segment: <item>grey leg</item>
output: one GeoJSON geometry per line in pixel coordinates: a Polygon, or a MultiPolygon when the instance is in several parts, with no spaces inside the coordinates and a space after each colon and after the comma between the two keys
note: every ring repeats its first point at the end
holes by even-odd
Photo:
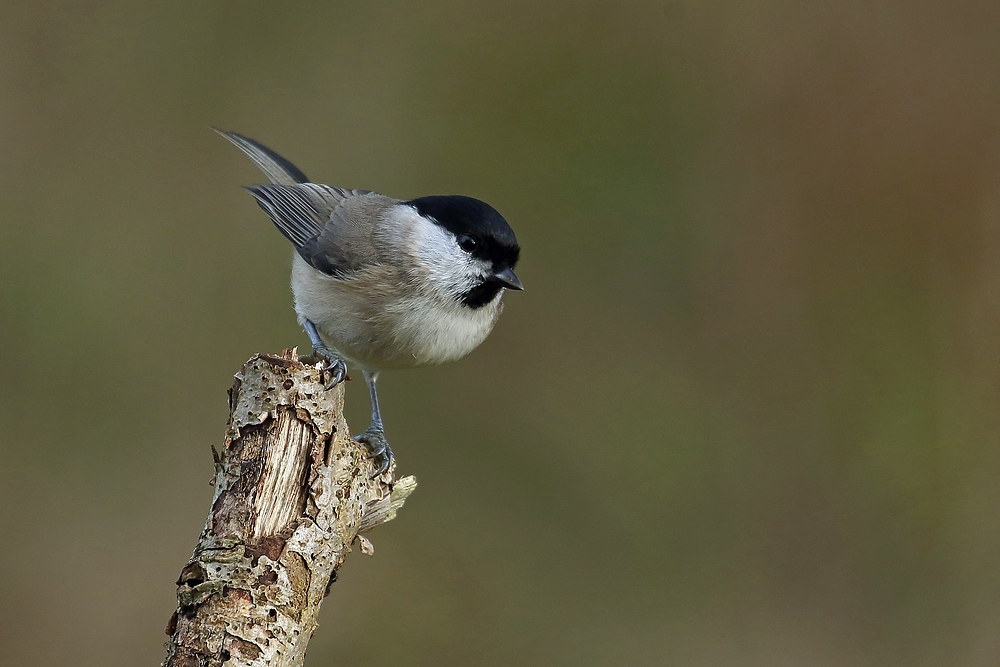
{"type": "Polygon", "coordinates": [[[310,320],[306,319],[303,326],[311,342],[313,354],[325,360],[327,365],[323,372],[326,373],[325,389],[329,390],[341,382],[346,378],[348,370],[345,362],[334,355],[321,339],[315,326],[310,320]]]}
{"type": "Polygon", "coordinates": [[[356,440],[368,445],[371,456],[379,460],[380,464],[376,476],[380,475],[387,471],[393,459],[392,452],[385,437],[384,430],[379,408],[376,385],[378,373],[365,370],[363,373],[370,392],[370,398],[372,410],[371,424],[365,432],[356,436],[356,440]]]}

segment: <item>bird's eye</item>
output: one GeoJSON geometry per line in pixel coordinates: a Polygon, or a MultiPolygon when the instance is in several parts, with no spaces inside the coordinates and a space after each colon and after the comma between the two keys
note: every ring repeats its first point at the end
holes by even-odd
{"type": "Polygon", "coordinates": [[[474,251],[478,244],[477,240],[473,237],[469,235],[463,235],[459,237],[458,242],[461,248],[465,251],[470,253],[474,251]]]}

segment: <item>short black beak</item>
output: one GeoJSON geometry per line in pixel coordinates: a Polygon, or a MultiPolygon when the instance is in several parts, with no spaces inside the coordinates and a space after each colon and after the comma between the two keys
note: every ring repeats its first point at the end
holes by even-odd
{"type": "Polygon", "coordinates": [[[508,268],[493,275],[489,280],[506,288],[516,290],[523,290],[524,288],[521,282],[510,268],[508,268]]]}

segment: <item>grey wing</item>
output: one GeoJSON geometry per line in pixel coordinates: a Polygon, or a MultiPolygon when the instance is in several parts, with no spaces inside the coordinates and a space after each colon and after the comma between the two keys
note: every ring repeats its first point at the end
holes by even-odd
{"type": "Polygon", "coordinates": [[[289,239],[305,261],[324,274],[342,278],[375,260],[376,252],[372,245],[371,233],[381,212],[396,201],[364,190],[348,190],[320,184],[302,183],[295,185],[255,185],[247,188],[284,236],[289,239]]]}

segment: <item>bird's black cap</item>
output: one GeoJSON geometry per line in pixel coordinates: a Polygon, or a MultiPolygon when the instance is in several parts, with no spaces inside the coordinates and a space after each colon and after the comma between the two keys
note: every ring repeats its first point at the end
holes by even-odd
{"type": "Polygon", "coordinates": [[[457,195],[436,195],[414,199],[406,203],[412,206],[423,216],[450,231],[457,237],[464,235],[471,236],[477,243],[471,252],[473,256],[490,261],[497,271],[514,267],[518,261],[520,249],[513,231],[501,214],[488,204],[472,197],[457,195]]]}

